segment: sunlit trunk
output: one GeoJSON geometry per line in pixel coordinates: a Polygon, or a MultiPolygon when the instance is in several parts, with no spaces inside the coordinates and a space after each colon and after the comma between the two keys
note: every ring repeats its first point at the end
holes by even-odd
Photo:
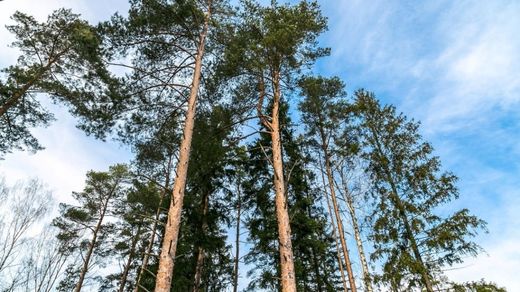
{"type": "Polygon", "coordinates": [[[182,139],[179,151],[179,158],[177,166],[175,184],[174,182],[172,197],[168,213],[168,217],[165,230],[159,261],[159,266],[156,281],[155,292],[169,292],[170,290],[180,227],[183,202],[187,176],[188,166],[194,127],[197,96],[201,77],[202,62],[205,45],[205,40],[208,32],[209,20],[211,16],[211,0],[208,0],[208,8],[202,32],[200,34],[196,57],[192,84],[191,86],[182,139]]]}

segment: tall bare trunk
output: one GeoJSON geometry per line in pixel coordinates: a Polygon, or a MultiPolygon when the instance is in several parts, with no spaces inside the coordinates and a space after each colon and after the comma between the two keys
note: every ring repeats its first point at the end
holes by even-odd
{"type": "Polygon", "coordinates": [[[292,247],[290,221],[288,213],[288,209],[285,191],[282,156],[282,149],[280,135],[279,114],[279,110],[281,94],[280,86],[279,82],[280,78],[279,72],[274,72],[274,95],[272,111],[272,119],[270,123],[272,144],[272,163],[274,171],[275,202],[278,225],[278,235],[281,273],[281,284],[283,292],[296,292],[296,283],[292,247]]]}
{"type": "Polygon", "coordinates": [[[83,264],[78,282],[75,287],[74,292],[80,292],[85,278],[93,251],[97,242],[98,233],[101,228],[102,223],[108,207],[108,200],[106,200],[101,213],[97,223],[94,229],[92,238],[88,245],[88,249],[83,264]]]}
{"type": "MultiPolygon", "coordinates": [[[[198,292],[200,289],[200,285],[203,271],[203,267],[205,255],[205,251],[203,247],[199,245],[197,253],[197,259],[196,263],[194,281],[193,292],[198,292]]],[[[208,230],[207,215],[209,205],[209,196],[207,193],[203,198],[202,207],[203,211],[202,216],[203,216],[202,221],[202,234],[205,235],[208,230]]]]}
{"type": "Polygon", "coordinates": [[[195,62],[195,66],[188,104],[180,150],[175,182],[173,188],[172,197],[168,213],[168,218],[165,230],[159,261],[159,267],[156,279],[155,292],[168,292],[170,291],[179,232],[184,194],[185,190],[187,174],[195,118],[196,102],[201,75],[202,61],[211,13],[211,0],[208,0],[208,9],[202,31],[199,37],[199,43],[195,62]]]}
{"type": "MultiPolygon", "coordinates": [[[[333,231],[333,234],[335,239],[337,254],[338,263],[340,270],[340,274],[342,279],[343,287],[345,292],[349,292],[348,291],[347,283],[344,271],[343,262],[341,258],[341,253],[340,248],[339,237],[337,233],[335,220],[332,214],[333,214],[331,205],[329,197],[327,193],[325,193],[325,196],[328,208],[328,212],[333,231]]],[[[320,171],[322,179],[323,185],[325,186],[326,184],[325,177],[323,173],[323,168],[322,163],[320,157],[320,171]]]]}
{"type": "Polygon", "coordinates": [[[349,255],[347,244],[345,239],[343,226],[336,197],[330,162],[330,158],[327,150],[324,145],[324,150],[325,168],[329,186],[332,203],[335,215],[338,228],[339,236],[342,248],[349,282],[350,290],[356,292],[357,290],[353,274],[352,267],[349,255]]]}
{"type": "Polygon", "coordinates": [[[236,227],[235,248],[234,270],[233,277],[233,292],[237,292],[238,290],[238,286],[239,266],[240,250],[239,248],[240,240],[241,208],[241,201],[240,181],[238,182],[237,195],[237,223],[236,227]]]}
{"type": "Polygon", "coordinates": [[[134,237],[131,244],[130,250],[126,264],[125,264],[123,272],[120,281],[120,286],[118,291],[120,292],[124,292],[124,289],[126,285],[127,279],[131,266],[133,259],[134,261],[135,251],[136,247],[140,237],[141,229],[142,222],[140,222],[138,228],[134,237]]]}
{"type": "Polygon", "coordinates": [[[366,257],[365,255],[362,241],[358,223],[351,195],[343,193],[344,195],[352,222],[354,233],[355,238],[357,245],[363,273],[363,277],[365,288],[367,292],[373,292],[373,288],[371,283],[370,274],[366,257]]]}

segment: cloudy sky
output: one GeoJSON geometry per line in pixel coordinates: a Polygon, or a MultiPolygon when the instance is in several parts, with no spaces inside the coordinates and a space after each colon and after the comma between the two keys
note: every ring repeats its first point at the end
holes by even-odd
{"type": "MultiPolygon", "coordinates": [[[[520,1],[497,0],[493,1],[390,1],[376,0],[368,1],[344,0],[340,1],[320,1],[325,14],[329,19],[329,31],[321,37],[322,44],[332,48],[332,56],[321,60],[316,67],[316,73],[324,75],[339,75],[344,79],[350,92],[361,87],[372,91],[385,102],[394,104],[410,117],[422,121],[422,133],[435,147],[447,170],[453,171],[459,176],[460,200],[453,204],[453,209],[467,207],[489,223],[489,234],[480,235],[478,240],[487,252],[448,273],[454,280],[465,281],[483,278],[496,282],[512,291],[520,291],[520,280],[516,274],[520,267],[520,58],[520,1]]],[[[58,200],[70,202],[70,192],[82,189],[85,172],[91,169],[104,170],[113,163],[127,161],[130,157],[127,151],[116,144],[100,142],[88,137],[74,127],[75,121],[63,108],[53,107],[57,121],[48,128],[35,130],[35,134],[47,149],[34,155],[18,152],[8,155],[4,161],[0,161],[0,172],[10,181],[30,177],[39,177],[53,189],[58,200]]],[[[4,27],[16,9],[33,15],[42,21],[54,9],[68,6],[92,22],[107,19],[114,11],[126,11],[127,0],[76,0],[5,0],[0,3],[0,68],[15,62],[18,53],[7,45],[13,40],[4,27]]]]}

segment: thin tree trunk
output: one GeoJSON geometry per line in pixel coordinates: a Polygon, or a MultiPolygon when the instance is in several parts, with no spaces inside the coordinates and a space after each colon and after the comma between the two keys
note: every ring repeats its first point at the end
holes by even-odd
{"type": "Polygon", "coordinates": [[[327,150],[324,144],[323,148],[324,152],[325,166],[326,173],[328,180],[332,202],[333,207],[338,227],[338,231],[341,244],[347,272],[350,288],[351,291],[356,292],[357,290],[354,278],[350,259],[347,244],[345,239],[343,226],[336,197],[330,162],[330,158],[327,150]]]}
{"type": "Polygon", "coordinates": [[[148,264],[150,255],[152,251],[158,226],[161,213],[162,205],[164,199],[166,195],[167,190],[169,186],[169,174],[167,175],[165,189],[164,187],[163,192],[162,191],[159,201],[151,231],[150,240],[144,253],[142,262],[137,279],[135,288],[133,292],[138,292],[140,287],[140,283],[143,275],[148,264]]]}
{"type": "Polygon", "coordinates": [[[160,198],[159,205],[156,212],[156,216],[155,216],[149,241],[150,240],[144,253],[142,262],[137,279],[136,284],[136,288],[135,286],[134,292],[138,292],[141,279],[148,264],[150,255],[155,241],[155,237],[157,232],[157,228],[159,223],[159,218],[160,216],[162,203],[165,195],[165,193],[163,193],[160,198]]]}
{"type": "Polygon", "coordinates": [[[204,257],[205,257],[204,252],[204,248],[199,246],[197,250],[197,259],[196,263],[194,281],[193,292],[197,292],[200,291],[200,287],[203,269],[204,257]]]}
{"type": "MultiPolygon", "coordinates": [[[[203,247],[199,245],[197,253],[197,260],[195,270],[193,292],[197,292],[200,291],[200,287],[203,270],[203,267],[205,255],[205,251],[203,247]]],[[[208,229],[207,216],[209,204],[209,196],[207,193],[203,198],[202,206],[203,212],[202,217],[202,233],[204,237],[208,229]]]]}
{"type": "MultiPolygon", "coordinates": [[[[414,235],[413,234],[412,229],[407,217],[405,207],[398,194],[397,188],[387,164],[384,164],[384,170],[387,180],[391,187],[392,191],[390,198],[393,203],[398,210],[400,216],[405,228],[405,233],[407,238],[410,242],[411,247],[413,253],[416,260],[420,266],[420,273],[425,287],[428,292],[434,292],[433,286],[431,282],[429,273],[423,260],[420,252],[414,235]]],[[[384,157],[377,133],[373,127],[369,127],[375,142],[377,151],[378,151],[381,157],[384,157]]]]}
{"type": "Polygon", "coordinates": [[[292,246],[290,222],[285,191],[282,156],[282,149],[280,136],[279,113],[279,109],[281,94],[280,86],[279,82],[280,78],[279,72],[274,72],[274,94],[272,112],[272,119],[270,123],[271,128],[272,150],[272,161],[274,173],[275,202],[278,225],[278,233],[281,273],[281,284],[283,292],[296,292],[296,284],[292,246]]]}
{"type": "MultiPolygon", "coordinates": [[[[343,287],[345,292],[348,292],[347,282],[346,279],[343,266],[343,262],[341,259],[341,251],[339,247],[340,245],[337,232],[336,229],[336,225],[335,220],[332,214],[333,214],[329,196],[325,192],[325,196],[328,208],[328,212],[330,219],[332,227],[336,245],[337,255],[338,262],[340,270],[340,274],[342,279],[343,287]]],[[[325,178],[323,172],[323,167],[321,161],[321,157],[320,160],[320,170],[322,178],[323,185],[325,186],[326,184],[325,178]]]]}
{"type": "Polygon", "coordinates": [[[358,223],[353,204],[352,197],[348,194],[344,194],[347,205],[351,218],[354,231],[354,234],[357,245],[363,273],[363,277],[365,288],[367,292],[373,292],[373,288],[371,283],[370,274],[366,257],[364,251],[363,245],[358,223]]]}
{"type": "Polygon", "coordinates": [[[162,212],[162,205],[165,197],[168,191],[170,184],[170,179],[172,163],[172,157],[170,154],[167,166],[165,172],[165,184],[161,192],[158,205],[154,219],[150,236],[150,240],[144,253],[141,266],[138,275],[134,292],[138,292],[140,287],[140,282],[146,268],[148,264],[150,255],[152,251],[159,223],[160,216],[162,212]]]}
{"type": "Polygon", "coordinates": [[[314,271],[316,275],[317,289],[318,292],[323,292],[323,282],[321,276],[320,277],[319,263],[318,259],[317,259],[315,247],[313,246],[311,249],[312,263],[314,270],[314,271]]]}
{"type": "Polygon", "coordinates": [[[237,292],[238,290],[238,286],[239,266],[240,250],[239,248],[240,240],[241,208],[241,196],[240,185],[240,181],[239,179],[237,190],[237,203],[237,223],[236,227],[235,248],[234,270],[233,281],[233,292],[237,292]]]}
{"type": "Polygon", "coordinates": [[[194,125],[197,95],[200,82],[203,56],[205,45],[205,40],[208,32],[209,22],[211,15],[211,0],[208,0],[208,10],[204,22],[203,29],[199,37],[199,43],[195,62],[195,66],[188,104],[180,150],[176,174],[176,179],[173,187],[173,191],[161,251],[159,259],[159,267],[156,279],[155,292],[168,292],[170,291],[179,232],[181,220],[181,215],[187,175],[194,125]]]}
{"type": "Polygon", "coordinates": [[[119,292],[124,292],[124,289],[126,285],[128,274],[130,270],[131,265],[134,258],[135,253],[135,249],[139,240],[140,236],[142,222],[140,222],[134,238],[131,245],[130,251],[127,262],[124,267],[124,270],[121,277],[120,283],[119,292]]]}
{"type": "Polygon", "coordinates": [[[106,211],[108,207],[108,200],[107,200],[104,205],[98,221],[94,230],[92,239],[91,240],[89,244],[89,247],[86,256],[84,260],[83,266],[81,270],[80,275],[78,282],[75,287],[74,291],[76,292],[80,292],[87,272],[88,271],[88,267],[96,242],[97,244],[97,239],[98,233],[101,228],[101,225],[103,221],[106,211]]]}
{"type": "Polygon", "coordinates": [[[333,177],[329,151],[328,148],[330,136],[327,135],[323,126],[323,117],[318,113],[319,127],[319,133],[321,140],[321,146],[323,153],[324,157],[325,169],[331,196],[333,208],[337,223],[339,236],[343,252],[350,288],[351,291],[356,292],[357,290],[355,282],[348,250],[348,247],[345,239],[343,226],[342,221],[340,214],[334,187],[334,181],[333,177]]]}

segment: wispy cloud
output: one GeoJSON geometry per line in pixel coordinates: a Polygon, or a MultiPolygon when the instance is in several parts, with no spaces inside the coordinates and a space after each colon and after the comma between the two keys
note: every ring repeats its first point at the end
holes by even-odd
{"type": "Polygon", "coordinates": [[[520,36],[520,2],[516,1],[368,1],[327,2],[323,4],[330,21],[330,30],[322,41],[333,49],[332,57],[319,63],[319,69],[321,74],[336,74],[344,77],[351,90],[361,86],[373,91],[386,102],[392,103],[407,114],[424,122],[422,130],[428,140],[432,141],[446,168],[455,171],[460,177],[461,199],[450,207],[455,208],[468,207],[489,222],[490,235],[480,235],[478,240],[486,249],[488,253],[468,262],[469,267],[449,272],[454,280],[464,281],[485,278],[506,286],[512,291],[520,290],[520,282],[514,273],[520,265],[520,257],[516,247],[520,242],[519,222],[520,196],[520,145],[520,36]]]}
{"type": "MultiPolygon", "coordinates": [[[[6,159],[0,162],[0,175],[4,175],[9,182],[30,177],[38,177],[53,189],[58,202],[72,202],[71,191],[81,191],[84,185],[85,173],[90,170],[106,170],[112,163],[125,162],[129,160],[128,151],[120,148],[117,144],[98,141],[91,137],[86,137],[84,133],[75,128],[76,120],[62,107],[53,105],[44,101],[51,109],[57,119],[49,128],[41,129],[34,129],[34,134],[46,149],[35,154],[24,152],[17,152],[6,155],[6,159]]],[[[15,39],[5,28],[5,24],[13,24],[9,17],[17,10],[33,16],[40,21],[45,21],[48,15],[58,8],[69,8],[93,23],[107,19],[115,12],[119,10],[125,11],[128,4],[127,0],[101,1],[85,1],[50,0],[40,1],[21,0],[11,1],[0,1],[0,38],[3,42],[0,46],[0,67],[4,67],[15,63],[18,55],[18,50],[7,46],[15,39]]]]}
{"type": "Polygon", "coordinates": [[[128,151],[111,142],[106,143],[87,136],[81,131],[75,128],[75,119],[62,107],[53,106],[52,110],[60,120],[48,128],[33,130],[34,134],[46,149],[33,154],[26,152],[17,152],[6,155],[6,159],[0,162],[1,166],[0,173],[12,182],[16,180],[31,177],[37,177],[50,186],[54,191],[55,198],[59,202],[72,202],[71,191],[82,191],[84,184],[86,172],[90,170],[101,171],[107,170],[110,164],[127,162],[130,157],[128,151]]]}

